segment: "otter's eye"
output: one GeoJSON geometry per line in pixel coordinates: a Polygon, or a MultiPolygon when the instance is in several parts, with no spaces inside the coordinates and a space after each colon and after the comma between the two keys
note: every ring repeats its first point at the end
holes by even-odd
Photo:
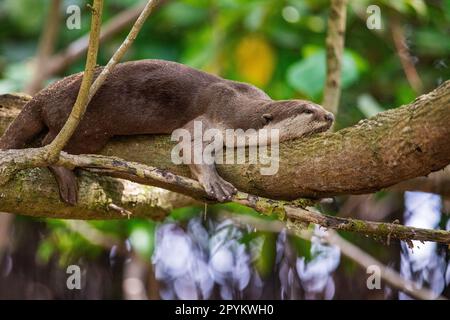
{"type": "Polygon", "coordinates": [[[306,114],[313,114],[313,111],[309,109],[305,109],[304,112],[306,114]]]}
{"type": "Polygon", "coordinates": [[[263,113],[262,118],[265,122],[265,123],[269,123],[272,119],[273,121],[273,116],[270,114],[264,114],[263,113]]]}

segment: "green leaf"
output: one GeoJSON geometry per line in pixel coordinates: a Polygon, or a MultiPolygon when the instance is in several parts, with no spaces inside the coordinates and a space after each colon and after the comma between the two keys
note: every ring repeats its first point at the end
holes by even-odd
{"type": "Polygon", "coordinates": [[[3,2],[4,9],[14,21],[16,25],[20,30],[30,34],[35,34],[40,32],[46,9],[50,1],[20,0],[5,0],[4,4],[3,2]]]}
{"type": "MultiPolygon", "coordinates": [[[[287,77],[288,83],[295,89],[301,92],[314,100],[318,99],[323,90],[326,76],[326,65],[325,50],[322,49],[315,53],[289,67],[287,77]]],[[[358,65],[354,57],[355,54],[345,51],[344,53],[342,67],[342,87],[346,88],[357,81],[359,77],[358,65]]]]}
{"type": "Polygon", "coordinates": [[[186,207],[182,208],[178,208],[171,211],[170,218],[176,221],[186,221],[201,214],[204,210],[204,208],[194,207],[186,207]]]}
{"type": "Polygon", "coordinates": [[[442,33],[430,28],[422,29],[417,31],[417,43],[418,49],[420,54],[425,54],[434,56],[447,55],[450,53],[450,43],[448,34],[442,33]]]}
{"type": "Polygon", "coordinates": [[[183,27],[188,27],[202,22],[206,17],[207,11],[203,8],[195,7],[185,3],[179,2],[170,2],[164,9],[164,18],[174,26],[183,27]]]}

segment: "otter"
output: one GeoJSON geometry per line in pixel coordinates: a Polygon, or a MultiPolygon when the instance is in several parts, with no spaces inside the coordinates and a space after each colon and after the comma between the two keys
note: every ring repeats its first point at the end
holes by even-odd
{"type": "MultiPolygon", "coordinates": [[[[75,132],[63,150],[72,154],[90,154],[99,152],[112,137],[123,135],[154,134],[171,134],[175,129],[183,128],[192,133],[194,121],[201,121],[203,129],[249,129],[276,128],[280,129],[280,140],[286,140],[328,130],[333,122],[333,115],[319,105],[303,100],[273,100],[263,91],[249,84],[228,80],[178,63],[161,60],[141,60],[118,64],[90,102],[86,112],[75,132]]],[[[42,145],[50,143],[57,135],[65,123],[77,97],[83,74],[82,72],[61,79],[40,92],[28,102],[0,139],[0,149],[16,149],[23,148],[38,135],[45,134],[42,145]]],[[[228,201],[237,191],[234,186],[220,177],[213,164],[189,164],[193,175],[203,186],[210,197],[219,201],[228,201]]],[[[52,166],[48,167],[55,177],[59,188],[60,198],[68,204],[75,205],[77,201],[77,181],[73,171],[65,167],[52,166]]],[[[95,78],[101,73],[102,67],[96,67],[95,78]]]]}

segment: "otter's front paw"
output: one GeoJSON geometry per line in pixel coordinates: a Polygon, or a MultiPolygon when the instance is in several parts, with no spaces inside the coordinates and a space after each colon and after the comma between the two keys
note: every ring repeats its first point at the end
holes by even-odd
{"type": "Polygon", "coordinates": [[[238,190],[230,183],[221,178],[218,174],[213,176],[205,177],[204,179],[200,179],[203,186],[204,186],[205,190],[210,197],[217,200],[217,201],[222,202],[230,201],[233,195],[237,193],[238,190]]]}

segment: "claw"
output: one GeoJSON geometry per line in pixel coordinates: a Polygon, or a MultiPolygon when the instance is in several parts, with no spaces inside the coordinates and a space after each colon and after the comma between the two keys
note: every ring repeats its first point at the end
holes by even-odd
{"type": "Polygon", "coordinates": [[[204,184],[205,189],[207,193],[211,198],[215,199],[220,202],[224,202],[229,201],[232,197],[237,191],[232,185],[227,182],[223,180],[222,181],[218,180],[217,181],[209,182],[208,184],[204,184]]]}

